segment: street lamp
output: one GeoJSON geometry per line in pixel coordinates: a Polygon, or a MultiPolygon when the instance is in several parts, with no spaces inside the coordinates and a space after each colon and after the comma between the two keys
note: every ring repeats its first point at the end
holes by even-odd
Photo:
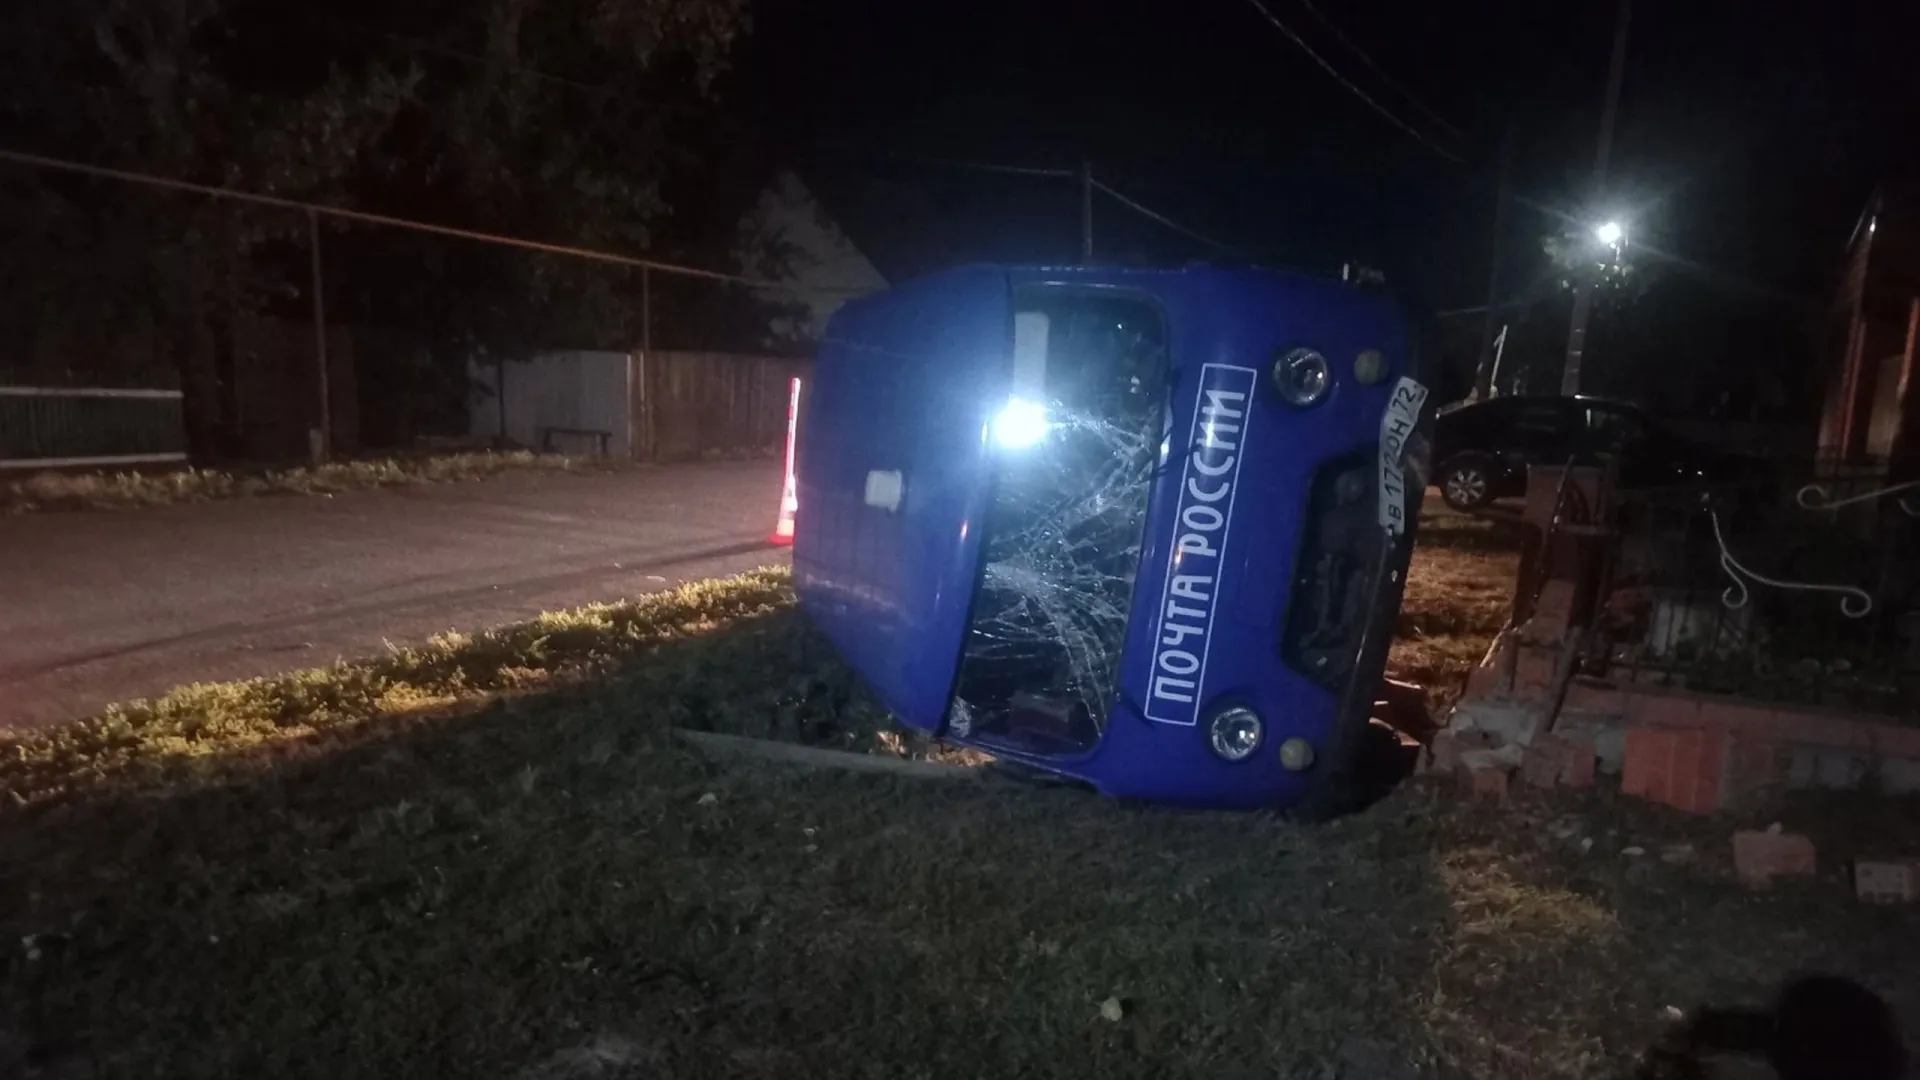
{"type": "Polygon", "coordinates": [[[1618,222],[1609,221],[1595,228],[1595,237],[1603,244],[1610,247],[1619,244],[1624,235],[1624,229],[1618,222]]]}

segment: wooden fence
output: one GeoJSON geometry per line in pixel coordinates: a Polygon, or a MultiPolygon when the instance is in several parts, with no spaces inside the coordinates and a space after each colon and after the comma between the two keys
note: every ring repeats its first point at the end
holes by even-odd
{"type": "Polygon", "coordinates": [[[808,375],[812,363],[808,360],[715,353],[657,352],[634,354],[633,402],[636,425],[635,456],[641,460],[674,461],[779,453],[785,436],[789,379],[808,375]]]}

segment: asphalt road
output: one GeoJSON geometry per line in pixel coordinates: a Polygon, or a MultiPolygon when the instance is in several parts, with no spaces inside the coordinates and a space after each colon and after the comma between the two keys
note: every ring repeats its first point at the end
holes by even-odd
{"type": "Polygon", "coordinates": [[[0,517],[0,729],[28,729],[87,715],[112,702],[158,694],[183,683],[253,676],[379,653],[386,643],[411,643],[448,629],[478,630],[557,608],[638,595],[678,583],[786,560],[785,552],[767,545],[780,487],[778,462],[660,467],[600,475],[513,474],[480,482],[301,497],[266,498],[105,513],[69,513],[0,517]]]}

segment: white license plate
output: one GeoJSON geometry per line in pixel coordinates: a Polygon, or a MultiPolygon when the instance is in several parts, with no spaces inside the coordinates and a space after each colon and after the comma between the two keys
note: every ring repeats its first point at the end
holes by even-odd
{"type": "Polygon", "coordinates": [[[1379,523],[1388,533],[1396,535],[1404,533],[1407,525],[1407,471],[1405,463],[1408,440],[1413,436],[1420,411],[1429,393],[1428,389],[1412,378],[1402,376],[1395,385],[1382,419],[1379,449],[1379,494],[1378,507],[1379,523]]]}

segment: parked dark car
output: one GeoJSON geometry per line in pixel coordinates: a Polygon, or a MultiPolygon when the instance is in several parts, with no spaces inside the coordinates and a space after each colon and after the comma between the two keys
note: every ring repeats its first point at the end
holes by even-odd
{"type": "Polygon", "coordinates": [[[1443,408],[1437,415],[1434,446],[1435,480],[1446,502],[1457,509],[1476,509],[1497,498],[1524,495],[1528,465],[1584,464],[1611,459],[1621,488],[1651,488],[1688,485],[1760,487],[1767,483],[1768,472],[1763,462],[1720,452],[1678,434],[1636,406],[1608,399],[1584,397],[1507,397],[1443,408]]]}

